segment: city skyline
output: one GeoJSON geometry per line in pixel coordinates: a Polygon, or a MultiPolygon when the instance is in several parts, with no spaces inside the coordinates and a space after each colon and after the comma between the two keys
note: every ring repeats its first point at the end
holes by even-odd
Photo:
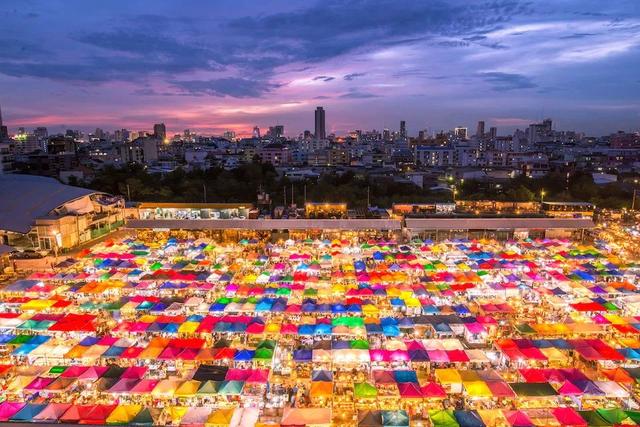
{"type": "Polygon", "coordinates": [[[540,2],[501,1],[487,2],[387,2],[383,1],[333,2],[301,6],[279,1],[263,2],[155,2],[151,13],[143,3],[131,5],[115,1],[98,7],[80,2],[6,2],[0,4],[5,30],[0,47],[0,90],[4,121],[10,128],[48,126],[53,133],[67,128],[150,129],[154,123],[166,123],[168,135],[188,129],[207,134],[221,134],[228,129],[249,137],[255,124],[264,129],[282,123],[290,136],[315,128],[311,111],[321,104],[326,112],[326,133],[342,134],[355,129],[396,129],[400,120],[406,120],[408,134],[416,136],[421,129],[450,129],[462,125],[473,129],[479,120],[506,133],[552,116],[559,127],[599,135],[638,129],[640,121],[640,78],[640,6],[632,1],[597,2],[593,1],[540,2]]]}

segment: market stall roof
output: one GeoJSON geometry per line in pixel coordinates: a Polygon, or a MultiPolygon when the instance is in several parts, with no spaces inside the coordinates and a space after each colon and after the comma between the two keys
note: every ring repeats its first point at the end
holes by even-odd
{"type": "Polygon", "coordinates": [[[332,418],[332,412],[330,408],[296,408],[286,407],[279,425],[284,426],[291,425],[295,426],[306,425],[324,425],[322,424],[330,425],[332,418]]]}

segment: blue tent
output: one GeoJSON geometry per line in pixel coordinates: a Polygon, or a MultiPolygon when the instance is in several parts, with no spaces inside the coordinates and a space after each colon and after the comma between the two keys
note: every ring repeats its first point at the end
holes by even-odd
{"type": "Polygon", "coordinates": [[[293,356],[294,360],[298,362],[302,362],[311,361],[312,359],[312,350],[310,349],[300,349],[298,350],[294,350],[293,352],[293,356]]]}
{"type": "Polygon", "coordinates": [[[10,418],[10,421],[19,422],[32,422],[33,418],[45,409],[49,405],[45,403],[41,404],[27,403],[24,407],[10,418]]]}
{"type": "Polygon", "coordinates": [[[482,420],[478,413],[476,411],[454,410],[454,416],[460,427],[485,427],[485,423],[482,420]]]}
{"type": "Polygon", "coordinates": [[[393,373],[395,380],[399,383],[418,383],[417,375],[415,371],[409,370],[395,370],[397,371],[393,371],[393,373]]]}

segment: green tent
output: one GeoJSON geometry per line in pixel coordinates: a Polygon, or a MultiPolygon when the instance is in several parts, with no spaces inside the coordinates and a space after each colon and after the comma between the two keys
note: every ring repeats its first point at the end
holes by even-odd
{"type": "Polygon", "coordinates": [[[16,328],[18,329],[36,329],[38,325],[39,322],[34,320],[27,320],[21,324],[16,328]]]}
{"type": "Polygon", "coordinates": [[[365,383],[354,383],[354,391],[355,397],[360,398],[376,398],[378,393],[376,387],[368,383],[364,382],[365,383]]]}
{"type": "Polygon", "coordinates": [[[631,418],[623,410],[618,408],[612,409],[597,409],[596,412],[603,418],[608,422],[615,425],[622,424],[627,421],[631,418]]]}
{"type": "Polygon", "coordinates": [[[48,372],[48,373],[58,375],[62,374],[68,367],[66,366],[53,366],[48,372]]]}
{"type": "Polygon", "coordinates": [[[19,344],[24,344],[28,342],[33,337],[29,335],[18,335],[8,342],[8,344],[14,345],[19,344]]]}
{"type": "Polygon", "coordinates": [[[217,394],[217,388],[218,386],[216,382],[211,380],[207,380],[201,384],[196,394],[201,395],[212,395],[217,394]]]}
{"type": "Polygon", "coordinates": [[[625,411],[627,416],[635,423],[638,424],[640,424],[640,411],[625,411]]]}
{"type": "Polygon", "coordinates": [[[434,427],[460,427],[454,415],[452,410],[429,410],[429,416],[434,427]]]}
{"type": "Polygon", "coordinates": [[[149,266],[150,270],[154,271],[158,270],[162,268],[162,264],[160,262],[156,261],[150,267],[149,266]]]}
{"type": "Polygon", "coordinates": [[[386,411],[381,411],[382,420],[385,427],[409,427],[409,417],[406,411],[404,410],[389,411],[385,410],[386,411]]]}
{"type": "Polygon", "coordinates": [[[516,328],[520,333],[525,334],[532,334],[537,332],[528,324],[526,323],[522,323],[517,325],[516,324],[516,328]]]}
{"type": "Polygon", "coordinates": [[[254,355],[253,359],[260,359],[265,360],[272,359],[273,357],[273,350],[272,350],[268,348],[260,348],[258,349],[257,349],[254,355]]]}
{"type": "Polygon", "coordinates": [[[604,419],[601,415],[599,415],[597,411],[578,411],[579,415],[585,420],[590,427],[601,427],[612,426],[613,424],[604,419]]]}
{"type": "Polygon", "coordinates": [[[225,395],[240,395],[244,386],[244,381],[229,380],[231,381],[223,381],[219,383],[218,390],[218,394],[225,395]]]}
{"type": "Polygon", "coordinates": [[[131,421],[128,425],[137,426],[153,426],[161,414],[162,409],[158,408],[143,408],[131,421]]]}
{"type": "Polygon", "coordinates": [[[368,341],[362,339],[358,339],[356,340],[352,340],[350,343],[350,348],[353,349],[360,349],[367,350],[369,349],[369,345],[368,341]]]}

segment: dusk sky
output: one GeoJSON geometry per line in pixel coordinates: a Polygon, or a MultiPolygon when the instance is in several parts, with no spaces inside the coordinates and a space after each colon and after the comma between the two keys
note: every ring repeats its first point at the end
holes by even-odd
{"type": "Polygon", "coordinates": [[[313,128],[313,111],[318,104],[326,107],[327,130],[339,134],[355,129],[398,129],[400,119],[406,120],[411,136],[421,129],[439,130],[461,125],[474,129],[476,120],[484,120],[504,133],[550,116],[556,129],[574,129],[596,135],[640,129],[640,0],[469,1],[465,0],[310,1],[190,0],[171,1],[1,0],[0,5],[0,102],[5,123],[14,131],[17,127],[49,126],[51,132],[66,128],[151,130],[154,122],[165,122],[171,134],[187,128],[206,134],[219,134],[228,129],[247,135],[256,124],[264,130],[270,125],[284,124],[288,136],[313,128]]]}

